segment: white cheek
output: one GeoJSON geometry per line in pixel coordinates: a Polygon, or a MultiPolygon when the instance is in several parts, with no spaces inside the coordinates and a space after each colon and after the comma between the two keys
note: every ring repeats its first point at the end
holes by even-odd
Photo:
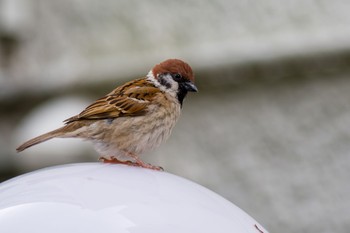
{"type": "Polygon", "coordinates": [[[170,94],[175,97],[177,94],[177,93],[179,86],[178,82],[174,81],[171,75],[169,74],[163,76],[162,78],[168,83],[170,87],[166,87],[166,86],[161,84],[154,76],[152,71],[150,71],[147,76],[148,80],[149,80],[154,83],[154,85],[164,92],[168,92],[170,94]]]}
{"type": "Polygon", "coordinates": [[[177,92],[177,91],[179,88],[179,83],[173,80],[173,78],[170,78],[169,82],[171,83],[171,88],[170,89],[176,92],[177,92]]]}
{"type": "Polygon", "coordinates": [[[177,93],[177,91],[179,87],[179,86],[178,82],[174,81],[171,75],[169,74],[162,76],[163,80],[164,79],[168,86],[162,85],[163,90],[169,92],[177,93]]]}

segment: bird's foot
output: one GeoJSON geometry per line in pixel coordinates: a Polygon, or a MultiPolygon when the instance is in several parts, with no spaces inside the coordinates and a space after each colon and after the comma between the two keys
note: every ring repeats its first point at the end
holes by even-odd
{"type": "Polygon", "coordinates": [[[147,163],[142,162],[144,161],[139,160],[132,164],[132,166],[134,166],[141,167],[154,170],[160,171],[164,171],[164,169],[163,168],[159,166],[155,166],[147,163]]]}
{"type": "Polygon", "coordinates": [[[131,161],[124,161],[120,160],[113,156],[109,157],[111,158],[100,157],[99,160],[100,161],[104,163],[118,164],[122,164],[135,166],[135,163],[131,161]]]}
{"type": "Polygon", "coordinates": [[[155,166],[144,162],[138,158],[136,158],[132,157],[136,160],[136,162],[128,161],[129,160],[125,161],[120,160],[113,156],[109,157],[111,158],[100,157],[99,160],[100,161],[104,163],[119,164],[129,165],[130,166],[141,167],[154,170],[163,171],[165,170],[163,168],[159,166],[155,166]]]}
{"type": "Polygon", "coordinates": [[[145,168],[159,171],[164,171],[164,169],[163,168],[159,166],[155,166],[144,162],[140,159],[139,158],[138,156],[132,153],[128,152],[125,152],[136,162],[132,165],[135,166],[141,167],[145,168]]]}

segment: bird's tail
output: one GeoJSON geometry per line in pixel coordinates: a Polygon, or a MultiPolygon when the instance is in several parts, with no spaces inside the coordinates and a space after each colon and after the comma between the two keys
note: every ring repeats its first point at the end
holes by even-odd
{"type": "Polygon", "coordinates": [[[21,145],[15,150],[18,152],[20,152],[30,147],[35,145],[46,141],[56,137],[66,137],[66,129],[71,125],[67,125],[62,127],[44,134],[29,140],[21,145]]]}

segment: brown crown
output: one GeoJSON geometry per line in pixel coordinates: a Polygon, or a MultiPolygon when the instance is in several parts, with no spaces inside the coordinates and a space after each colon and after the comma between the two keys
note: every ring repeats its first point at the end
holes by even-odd
{"type": "Polygon", "coordinates": [[[167,60],[162,62],[158,64],[152,69],[153,73],[153,74],[156,78],[160,74],[170,73],[174,74],[178,73],[183,77],[193,82],[195,81],[194,76],[192,69],[188,64],[181,60],[177,59],[169,59],[167,60]]]}

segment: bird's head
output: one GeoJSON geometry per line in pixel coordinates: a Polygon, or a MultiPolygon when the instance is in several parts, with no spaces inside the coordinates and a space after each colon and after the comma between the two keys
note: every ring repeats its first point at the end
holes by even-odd
{"type": "Polygon", "coordinates": [[[191,68],[188,64],[181,60],[177,59],[169,59],[154,66],[148,76],[152,76],[159,84],[161,89],[168,92],[172,93],[176,95],[180,103],[182,104],[183,100],[188,92],[197,92],[198,90],[194,83],[195,80],[193,72],[191,68]]]}

